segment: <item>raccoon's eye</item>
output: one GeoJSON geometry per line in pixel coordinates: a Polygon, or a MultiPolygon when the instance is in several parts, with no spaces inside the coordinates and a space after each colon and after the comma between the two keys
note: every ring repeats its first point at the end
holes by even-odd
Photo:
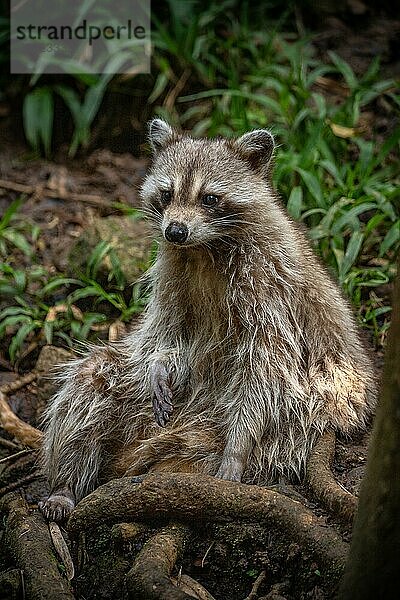
{"type": "Polygon", "coordinates": [[[208,207],[213,207],[217,205],[219,201],[219,199],[217,196],[210,194],[208,194],[203,196],[202,201],[203,206],[208,207]]]}
{"type": "Polygon", "coordinates": [[[172,197],[172,192],[168,190],[165,190],[161,192],[161,203],[165,206],[171,201],[172,197]]]}

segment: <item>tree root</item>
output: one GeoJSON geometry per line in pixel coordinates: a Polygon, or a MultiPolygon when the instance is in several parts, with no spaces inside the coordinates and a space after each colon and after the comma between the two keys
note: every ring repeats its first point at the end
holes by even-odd
{"type": "Polygon", "coordinates": [[[132,522],[126,523],[118,523],[113,526],[111,530],[111,536],[113,540],[117,543],[125,543],[130,542],[141,535],[145,533],[148,529],[146,525],[142,523],[132,522]]]}
{"type": "Polygon", "coordinates": [[[335,480],[331,468],[335,452],[336,437],[333,432],[326,432],[319,438],[312,451],[308,460],[307,465],[305,481],[312,494],[329,512],[334,514],[343,522],[348,525],[352,524],[357,508],[358,501],[355,496],[341,487],[335,480]]]}
{"type": "Polygon", "coordinates": [[[182,551],[189,533],[189,529],[181,524],[170,524],[158,532],[147,541],[137,556],[133,566],[126,576],[126,581],[129,597],[133,599],[140,598],[144,600],[158,600],[163,597],[172,600],[190,600],[191,597],[174,585],[170,578],[171,573],[178,557],[182,551]]]}
{"type": "Polygon", "coordinates": [[[319,569],[325,571],[324,575],[336,583],[344,568],[347,551],[347,546],[336,532],[329,528],[320,525],[316,516],[300,503],[270,489],[217,479],[213,477],[199,474],[182,474],[150,473],[139,484],[137,478],[125,477],[108,482],[81,501],[71,515],[68,526],[71,533],[75,535],[81,530],[91,528],[101,523],[131,518],[135,520],[142,519],[172,518],[182,521],[231,521],[237,519],[260,522],[274,530],[289,544],[295,542],[300,545],[304,554],[319,565],[319,569]]]}
{"type": "Polygon", "coordinates": [[[51,538],[45,521],[38,512],[30,512],[27,503],[19,494],[13,493],[3,498],[0,504],[0,510],[7,514],[7,518],[3,543],[14,562],[22,571],[26,598],[32,600],[73,600],[74,596],[68,582],[59,572],[57,561],[53,552],[51,538]]]}
{"type": "Polygon", "coordinates": [[[0,574],[0,597],[9,600],[17,600],[24,597],[23,590],[23,583],[22,574],[19,569],[11,569],[0,574]]]}
{"type": "Polygon", "coordinates": [[[4,386],[0,390],[0,423],[4,430],[15,437],[23,444],[32,448],[38,448],[41,444],[43,435],[42,432],[23,421],[12,411],[7,401],[6,395],[17,390],[34,381],[37,377],[37,373],[31,373],[16,381],[4,386]]]}

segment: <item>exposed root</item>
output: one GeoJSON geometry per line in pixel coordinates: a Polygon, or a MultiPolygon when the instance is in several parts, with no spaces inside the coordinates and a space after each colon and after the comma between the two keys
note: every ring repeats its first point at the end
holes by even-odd
{"type": "Polygon", "coordinates": [[[34,373],[28,373],[27,375],[20,377],[14,381],[11,382],[0,387],[0,392],[6,395],[15,392],[36,380],[38,374],[34,373]]]}
{"type": "Polygon", "coordinates": [[[171,524],[158,532],[148,540],[137,556],[133,566],[126,576],[126,581],[129,597],[133,599],[141,598],[145,600],[159,600],[165,598],[172,600],[190,600],[191,596],[182,591],[172,583],[170,576],[178,557],[181,553],[189,533],[188,527],[178,524],[171,524]]]}
{"type": "Polygon", "coordinates": [[[213,477],[199,474],[179,474],[151,473],[138,484],[136,478],[126,477],[108,482],[80,502],[70,517],[68,526],[71,533],[76,535],[80,530],[92,528],[100,523],[132,518],[138,519],[172,518],[182,521],[228,521],[240,519],[251,521],[259,521],[277,532],[288,544],[295,542],[301,546],[304,554],[319,564],[325,571],[324,575],[337,582],[344,567],[347,551],[347,546],[336,532],[329,528],[320,525],[316,516],[300,503],[267,488],[246,485],[234,482],[219,480],[213,477]]]}
{"type": "Polygon", "coordinates": [[[119,523],[114,525],[111,530],[111,537],[118,543],[123,543],[130,542],[144,533],[149,529],[144,523],[128,522],[130,523],[119,523]]]}
{"type": "Polygon", "coordinates": [[[4,497],[0,504],[0,510],[7,515],[3,544],[15,565],[22,571],[26,597],[30,600],[73,600],[74,596],[67,580],[63,578],[58,569],[58,564],[52,549],[52,543],[48,528],[42,516],[37,512],[30,512],[27,504],[20,495],[15,493],[4,497]]]}
{"type": "Polygon", "coordinates": [[[17,417],[11,409],[7,401],[6,395],[19,389],[30,383],[36,379],[37,373],[31,373],[16,381],[6,385],[0,389],[0,423],[4,430],[19,440],[23,444],[33,448],[38,448],[41,444],[43,433],[17,417]]]}
{"type": "Polygon", "coordinates": [[[332,432],[326,432],[318,440],[310,455],[307,465],[305,481],[315,498],[331,513],[335,515],[347,524],[352,524],[357,508],[357,498],[352,494],[341,487],[335,480],[331,468],[335,453],[336,435],[332,432]]]}
{"type": "Polygon", "coordinates": [[[187,592],[189,596],[196,598],[198,600],[216,600],[201,584],[186,574],[180,574],[176,577],[171,579],[174,585],[178,586],[181,591],[187,592]]]}

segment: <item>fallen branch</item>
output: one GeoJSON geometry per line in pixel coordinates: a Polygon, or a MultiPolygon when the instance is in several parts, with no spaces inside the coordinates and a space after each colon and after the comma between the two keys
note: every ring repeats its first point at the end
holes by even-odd
{"type": "Polygon", "coordinates": [[[216,600],[201,584],[186,574],[180,574],[176,577],[171,578],[171,580],[182,592],[187,592],[189,596],[198,600],[216,600]]]}
{"type": "Polygon", "coordinates": [[[147,541],[137,556],[133,566],[126,576],[126,581],[129,597],[133,599],[141,598],[145,600],[159,600],[165,598],[172,600],[190,600],[191,596],[182,591],[172,583],[170,576],[178,557],[181,553],[189,533],[188,527],[178,524],[172,524],[159,531],[147,541]]]}
{"type": "Polygon", "coordinates": [[[81,501],[71,515],[68,526],[71,533],[75,536],[80,530],[92,528],[100,523],[131,519],[142,519],[171,518],[181,521],[230,521],[240,519],[259,522],[276,531],[287,543],[296,542],[302,547],[304,554],[325,569],[325,577],[331,576],[336,583],[344,567],[348,547],[334,530],[320,525],[316,516],[300,503],[270,489],[217,479],[213,477],[199,474],[179,474],[151,473],[139,483],[137,478],[125,477],[108,482],[81,501]]]}
{"type": "Polygon", "coordinates": [[[34,381],[37,377],[37,373],[31,373],[14,382],[0,387],[0,423],[3,429],[16,438],[23,444],[32,448],[36,448],[40,447],[43,435],[42,432],[23,421],[12,411],[7,401],[6,394],[12,393],[34,381]]]}
{"type": "Polygon", "coordinates": [[[9,462],[13,462],[18,458],[25,455],[30,454],[35,451],[32,449],[23,449],[25,450],[21,450],[16,453],[7,456],[1,459],[0,460],[0,464],[1,464],[9,462]]]}
{"type": "Polygon", "coordinates": [[[32,372],[13,381],[0,387],[0,392],[6,395],[15,392],[36,380],[38,374],[32,372]]]}
{"type": "MultiPolygon", "coordinates": [[[[40,191],[42,196],[73,202],[83,202],[98,207],[110,209],[111,204],[101,196],[90,194],[84,194],[69,192],[64,192],[60,190],[55,190],[47,188],[42,188],[40,191]]],[[[29,196],[35,194],[37,190],[35,186],[30,186],[11,181],[4,180],[0,179],[0,188],[5,189],[19,193],[25,194],[29,196]]]]}
{"type": "Polygon", "coordinates": [[[57,561],[52,549],[52,543],[47,525],[41,515],[37,512],[30,512],[27,504],[19,494],[8,494],[0,503],[0,511],[7,515],[4,537],[4,545],[14,563],[23,573],[26,598],[30,600],[73,600],[74,596],[67,580],[63,578],[59,571],[57,561]]]}
{"type": "Polygon", "coordinates": [[[335,515],[345,523],[350,525],[353,521],[355,513],[357,509],[357,498],[352,494],[341,487],[335,480],[331,468],[335,453],[336,435],[332,432],[327,432],[320,437],[310,455],[307,465],[305,481],[313,495],[327,510],[335,515]]]}
{"type": "Polygon", "coordinates": [[[73,561],[67,544],[62,533],[60,528],[58,524],[54,522],[50,522],[48,525],[49,527],[49,531],[54,548],[55,549],[65,568],[66,576],[69,582],[74,578],[75,572],[73,561]]]}

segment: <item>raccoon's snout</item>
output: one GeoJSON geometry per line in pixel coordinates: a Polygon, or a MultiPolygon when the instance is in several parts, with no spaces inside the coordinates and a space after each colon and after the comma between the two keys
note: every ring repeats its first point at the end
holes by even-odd
{"type": "Polygon", "coordinates": [[[176,222],[171,222],[167,227],[164,234],[166,239],[170,242],[178,244],[183,244],[187,240],[189,233],[187,226],[185,224],[176,222]]]}

